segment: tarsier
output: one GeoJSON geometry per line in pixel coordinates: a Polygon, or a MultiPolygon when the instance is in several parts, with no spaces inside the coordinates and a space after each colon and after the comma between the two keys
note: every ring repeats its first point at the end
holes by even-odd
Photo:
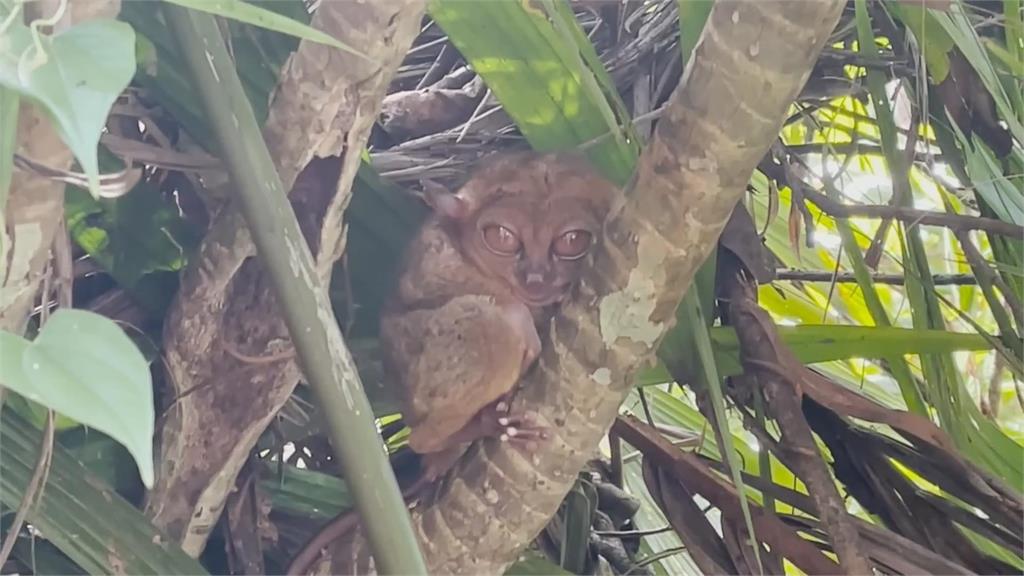
{"type": "MultiPolygon", "coordinates": [[[[455,194],[427,185],[424,198],[433,212],[408,248],[394,294],[381,312],[380,339],[386,375],[399,386],[404,420],[410,429],[409,448],[422,456],[423,474],[406,496],[444,474],[474,440],[487,437],[528,444],[545,438],[548,432],[529,415],[510,412],[509,398],[523,374],[533,365],[542,347],[537,327],[548,324],[559,304],[570,295],[598,239],[617,189],[574,154],[512,153],[487,161],[455,194]]],[[[294,560],[290,574],[314,558],[324,546],[354,526],[356,515],[351,513],[324,528],[294,560]]]]}

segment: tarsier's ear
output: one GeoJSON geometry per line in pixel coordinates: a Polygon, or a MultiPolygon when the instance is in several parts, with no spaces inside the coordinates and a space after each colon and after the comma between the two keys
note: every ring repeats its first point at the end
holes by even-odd
{"type": "Polygon", "coordinates": [[[445,217],[456,220],[462,219],[468,215],[469,211],[469,204],[466,199],[456,194],[451,193],[445,186],[436,182],[426,179],[421,179],[425,201],[435,212],[445,217]]]}

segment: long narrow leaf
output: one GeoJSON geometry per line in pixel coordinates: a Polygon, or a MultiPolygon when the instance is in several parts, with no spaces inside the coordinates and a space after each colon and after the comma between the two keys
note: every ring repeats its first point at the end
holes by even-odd
{"type": "MultiPolygon", "coordinates": [[[[206,574],[203,567],[153,527],[141,512],[123,499],[75,460],[65,449],[58,445],[54,449],[51,466],[38,504],[29,509],[29,522],[75,562],[91,574],[206,574]]],[[[3,472],[0,476],[0,500],[11,509],[19,505],[38,458],[42,433],[10,410],[5,410],[0,419],[0,456],[3,462],[3,472]]]]}
{"type": "Polygon", "coordinates": [[[606,75],[594,73],[591,68],[580,66],[581,55],[587,50],[578,44],[579,33],[563,31],[578,24],[560,17],[557,30],[545,12],[526,2],[465,2],[457,0],[436,0],[430,4],[430,15],[444,29],[452,43],[480,75],[533,147],[539,150],[570,149],[601,136],[605,139],[587,149],[587,154],[608,177],[623,183],[630,175],[639,150],[638,143],[621,128],[608,139],[609,119],[617,114],[605,95],[615,93],[606,75]]]}

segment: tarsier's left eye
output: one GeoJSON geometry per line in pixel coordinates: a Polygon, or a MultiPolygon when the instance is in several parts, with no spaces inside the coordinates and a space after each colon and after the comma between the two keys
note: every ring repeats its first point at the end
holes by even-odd
{"type": "Polygon", "coordinates": [[[493,252],[499,255],[506,256],[514,256],[521,250],[521,241],[510,229],[500,225],[492,225],[483,229],[483,236],[486,246],[493,252]]]}
{"type": "Polygon", "coordinates": [[[591,245],[593,240],[592,234],[584,230],[573,230],[565,233],[558,237],[553,243],[552,250],[558,258],[566,260],[574,260],[580,258],[587,252],[591,245]]]}

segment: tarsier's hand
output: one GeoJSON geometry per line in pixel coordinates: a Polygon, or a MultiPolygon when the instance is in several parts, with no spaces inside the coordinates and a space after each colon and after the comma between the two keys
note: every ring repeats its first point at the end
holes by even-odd
{"type": "Polygon", "coordinates": [[[503,441],[515,443],[531,450],[535,448],[539,441],[548,439],[550,435],[548,428],[541,422],[536,414],[526,411],[512,411],[510,397],[506,396],[481,411],[482,418],[490,421],[491,431],[488,435],[497,437],[503,441]]]}

